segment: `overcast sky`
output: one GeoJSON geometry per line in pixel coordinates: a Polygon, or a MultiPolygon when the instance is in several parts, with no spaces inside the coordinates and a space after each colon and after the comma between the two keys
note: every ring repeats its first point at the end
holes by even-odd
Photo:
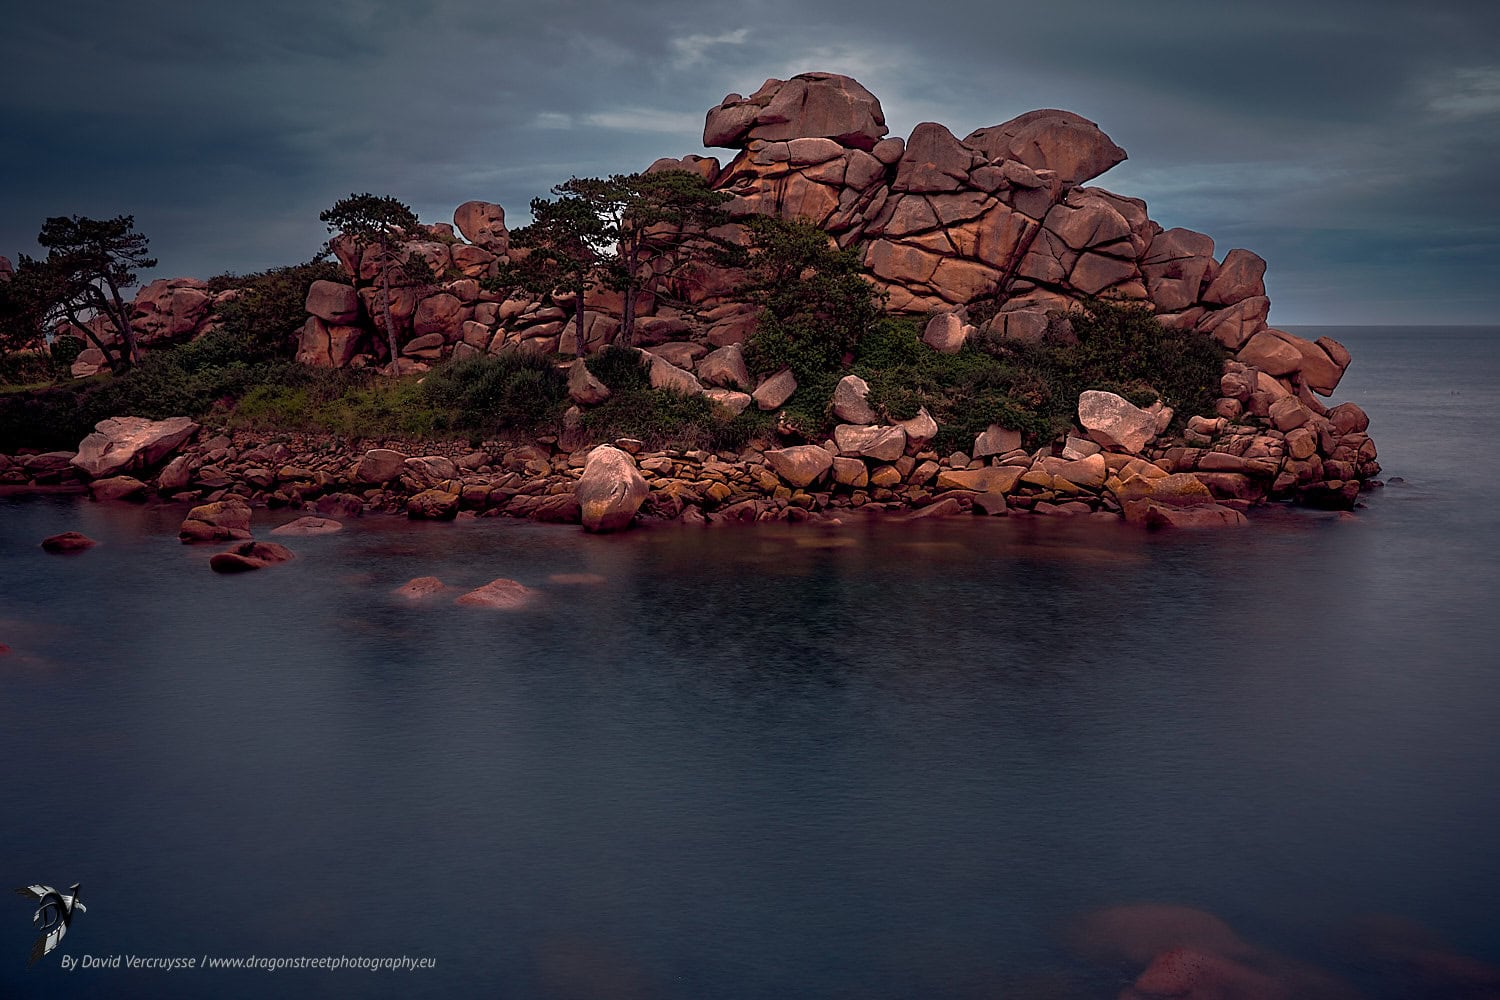
{"type": "Polygon", "coordinates": [[[528,0],[293,0],[16,3],[0,17],[0,254],[38,253],[33,239],[47,215],[133,216],[162,263],[153,276],[249,271],[310,258],[326,235],[317,213],[353,191],[396,195],[428,221],[450,221],[454,206],[475,197],[504,204],[512,225],[525,220],[527,202],[566,178],[639,170],[659,156],[700,152],[704,112],[731,91],[751,93],[767,78],[820,69],[853,75],[882,100],[892,134],[906,136],[919,121],[940,121],[960,136],[1038,107],[1063,107],[1095,120],[1131,157],[1094,183],[1147,201],[1154,220],[1209,233],[1220,252],[1243,245],[1267,258],[1273,323],[1496,323],[1500,309],[1500,4],[1362,0],[1264,0],[1251,4],[1069,0],[1033,3],[860,0],[528,0]]]}

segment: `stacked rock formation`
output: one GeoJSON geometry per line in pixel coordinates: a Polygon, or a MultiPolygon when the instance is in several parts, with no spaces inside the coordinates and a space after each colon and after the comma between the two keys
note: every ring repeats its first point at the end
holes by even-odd
{"type": "MultiPolygon", "coordinates": [[[[733,93],[707,113],[703,143],[739,150],[728,165],[700,156],[657,160],[648,170],[691,169],[733,197],[731,215],[769,214],[812,221],[844,246],[861,245],[870,274],[893,312],[945,314],[945,348],[954,350],[977,329],[1002,338],[1039,339],[1051,316],[1092,295],[1142,304],[1169,327],[1202,331],[1237,353],[1237,360],[1271,376],[1297,398],[1332,392],[1349,360],[1340,346],[1269,329],[1263,260],[1248,250],[1234,249],[1218,259],[1212,238],[1186,229],[1164,229],[1150,219],[1144,202],[1086,184],[1127,156],[1095,123],[1067,111],[1040,109],[958,139],[940,123],[921,123],[906,140],[889,136],[879,100],[853,79],[828,73],[806,73],[786,81],[771,79],[748,98],[733,93]]],[[[439,223],[400,250],[419,253],[443,279],[437,285],[396,289],[392,308],[403,356],[414,362],[515,347],[543,352],[572,351],[569,295],[501,297],[478,286],[509,251],[503,208],[471,201],[457,209],[454,227],[439,223]]],[[[320,283],[309,297],[301,356],[308,362],[336,366],[384,361],[382,338],[362,335],[382,323],[373,305],[379,261],[369,251],[357,262],[346,248],[338,253],[351,283],[320,283]]],[[[693,344],[709,349],[740,342],[754,329],[753,309],[737,299],[736,274],[719,274],[694,284],[692,313],[641,305],[636,341],[642,345],[693,344]]],[[[585,347],[598,347],[614,337],[624,308],[620,296],[601,289],[587,296],[585,347]]]]}
{"type": "MultiPolygon", "coordinates": [[[[647,456],[638,463],[651,492],[642,510],[678,516],[684,504],[711,516],[748,501],[810,511],[869,502],[912,506],[1117,512],[1149,524],[1223,519],[1262,499],[1290,497],[1345,508],[1379,469],[1363,411],[1350,402],[1328,410],[1318,398],[1333,393],[1351,359],[1342,345],[1325,337],[1315,342],[1269,327],[1263,259],[1241,248],[1218,257],[1210,236],[1153,222],[1143,202],[1089,184],[1127,156],[1093,121],[1047,108],[957,138],[939,123],[920,123],[906,139],[889,136],[879,99],[849,77],[812,73],[766,83],[748,98],[733,93],[706,114],[704,143],[738,151],[727,165],[701,155],[657,160],[648,170],[690,169],[727,194],[732,219],[763,214],[814,222],[842,247],[860,246],[869,275],[892,311],[930,316],[922,339],[935,351],[954,353],[972,336],[1035,341],[1091,296],[1139,304],[1167,326],[1212,337],[1230,351],[1213,414],[1190,415],[1184,436],[1164,439],[1171,411],[1137,409],[1111,393],[1086,393],[1079,403],[1077,432],[1063,444],[1026,452],[1016,432],[992,426],[966,451],[941,456],[927,449],[939,429],[926,413],[904,423],[874,411],[858,378],[845,378],[832,402],[837,425],[828,441],[757,452],[715,490],[694,479],[689,501],[656,503],[666,455],[647,456]],[[1189,517],[1183,508],[1221,506],[1189,517]]],[[[577,352],[571,295],[500,294],[481,286],[511,252],[502,207],[476,200],[458,207],[452,224],[425,226],[395,252],[424,258],[436,280],[392,289],[399,371],[419,370],[435,359],[517,349],[546,354],[577,352]]],[[[638,303],[635,337],[656,388],[706,396],[730,410],[781,408],[798,389],[790,371],[753,380],[738,346],[754,329],[755,315],[734,272],[696,274],[684,309],[666,308],[644,295],[638,303]]],[[[377,289],[380,253],[337,241],[334,248],[348,281],[312,284],[298,358],[306,363],[336,367],[390,364],[377,289]]],[[[509,514],[577,517],[571,490],[590,443],[566,428],[538,457],[560,479],[504,502],[509,514]]],[[[161,281],[137,311],[143,325],[176,336],[196,322],[207,296],[200,284],[161,281]]],[[[515,489],[428,471],[411,481],[430,494],[408,509],[427,517],[451,517],[457,509],[493,509],[468,495],[479,488],[515,489]]],[[[614,338],[625,308],[620,294],[597,288],[586,295],[584,348],[592,352],[614,338]]],[[[580,411],[608,399],[611,390],[577,362],[569,368],[569,393],[580,411]]],[[[194,486],[212,491],[216,464],[208,460],[194,474],[194,486]]],[[[353,478],[370,486],[393,481],[370,472],[353,478]]],[[[36,475],[29,465],[6,475],[36,475]]]]}

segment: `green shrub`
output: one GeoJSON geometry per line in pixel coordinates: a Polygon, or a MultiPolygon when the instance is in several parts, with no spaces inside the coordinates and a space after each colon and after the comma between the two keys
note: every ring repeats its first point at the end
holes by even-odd
{"type": "Polygon", "coordinates": [[[435,369],[422,383],[422,400],[428,407],[452,412],[457,426],[485,434],[507,431],[534,432],[555,426],[568,402],[566,380],[552,359],[508,350],[496,356],[478,356],[450,362],[435,369]]]}
{"type": "Polygon", "coordinates": [[[803,221],[788,221],[763,215],[750,218],[752,285],[747,290],[761,309],[756,330],[744,347],[747,364],[753,372],[765,375],[789,366],[801,384],[838,369],[849,352],[881,314],[881,298],[864,276],[859,248],[839,249],[819,227],[803,221]]]}
{"type": "Polygon", "coordinates": [[[684,396],[668,390],[650,388],[648,368],[635,350],[611,346],[586,361],[590,371],[611,389],[611,398],[585,412],[582,427],[593,437],[604,441],[626,436],[636,438],[652,448],[671,447],[717,451],[742,449],[750,443],[771,433],[772,417],[752,408],[736,416],[703,396],[684,396]]]}
{"type": "Polygon", "coordinates": [[[50,352],[34,350],[18,350],[0,355],[0,385],[11,386],[35,385],[55,380],[67,371],[67,365],[60,365],[50,352]]]}
{"type": "Polygon", "coordinates": [[[239,347],[239,359],[249,361],[291,356],[295,352],[300,329],[306,321],[305,303],[309,287],[315,280],[348,281],[336,263],[325,260],[314,260],[306,263],[275,268],[242,276],[221,275],[209,280],[211,291],[238,289],[237,295],[218,309],[218,317],[222,329],[239,347]]]}
{"type": "Polygon", "coordinates": [[[1141,407],[1160,399],[1182,415],[1210,412],[1225,353],[1213,340],[1195,332],[1167,330],[1144,308],[1090,300],[1085,311],[1070,314],[1071,331],[1057,324],[1039,344],[1023,344],[1010,341],[971,342],[955,355],[940,355],[920,343],[922,320],[887,318],[873,325],[856,347],[854,371],[871,384],[870,402],[892,420],[908,419],[925,406],[941,428],[933,445],[940,451],[971,448],[975,436],[991,423],[1021,431],[1029,446],[1043,445],[1074,425],[1078,395],[1089,388],[1115,392],[1141,407]]]}

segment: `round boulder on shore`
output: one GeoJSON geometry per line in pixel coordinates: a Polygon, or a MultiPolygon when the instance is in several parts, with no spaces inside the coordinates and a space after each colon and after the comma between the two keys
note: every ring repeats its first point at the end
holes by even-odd
{"type": "Polygon", "coordinates": [[[74,531],[70,531],[48,537],[42,541],[41,546],[44,550],[50,553],[71,553],[85,550],[94,546],[96,542],[81,533],[74,531]]]}
{"type": "Polygon", "coordinates": [[[634,459],[621,449],[608,445],[601,445],[590,452],[584,470],[575,487],[574,494],[580,509],[580,517],[585,530],[592,532],[604,532],[620,530],[629,526],[649,493],[649,488],[636,466],[634,459]]]}
{"type": "Polygon", "coordinates": [[[136,478],[124,474],[96,480],[89,484],[90,494],[95,501],[129,500],[144,499],[148,489],[147,484],[136,478]]]}
{"type": "Polygon", "coordinates": [[[459,494],[451,493],[445,490],[433,488],[422,491],[411,497],[407,502],[407,513],[410,520],[451,520],[456,516],[461,498],[459,494]]]}

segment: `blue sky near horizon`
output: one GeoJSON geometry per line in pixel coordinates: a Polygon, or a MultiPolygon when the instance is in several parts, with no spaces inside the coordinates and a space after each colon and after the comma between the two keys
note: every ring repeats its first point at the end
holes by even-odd
{"type": "Polygon", "coordinates": [[[309,258],[326,235],[317,213],[353,190],[397,195],[428,221],[449,221],[454,206],[473,197],[502,203],[512,224],[525,220],[527,202],[568,177],[640,170],[658,156],[702,151],[702,116],[728,92],[751,93],[765,78],[818,69],[851,74],[881,98],[892,134],[906,136],[919,121],[940,121],[960,136],[1038,107],[1063,107],[1095,120],[1131,157],[1094,183],[1145,200],[1158,223],[1207,232],[1222,253],[1241,245],[1267,258],[1273,324],[1495,323],[1500,299],[1500,5],[1338,0],[1210,6],[1165,0],[1123,6],[1098,0],[1058,0],[1044,8],[1019,3],[747,0],[735,3],[466,0],[344,0],[314,5],[284,0],[233,6],[161,0],[144,9],[85,0],[9,10],[0,43],[0,63],[10,68],[0,105],[0,254],[38,253],[33,240],[45,216],[133,214],[162,263],[154,276],[250,271],[309,258]]]}

